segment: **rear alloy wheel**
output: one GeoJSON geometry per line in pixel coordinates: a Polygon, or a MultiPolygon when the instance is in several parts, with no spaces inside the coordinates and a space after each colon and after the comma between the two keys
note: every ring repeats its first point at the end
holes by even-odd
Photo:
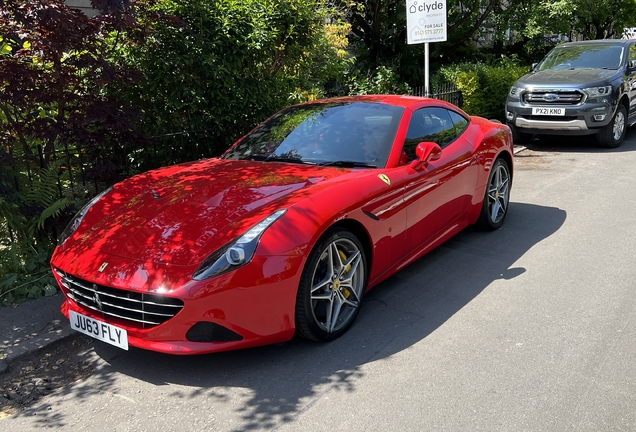
{"type": "Polygon", "coordinates": [[[327,232],[311,252],[303,271],[297,296],[295,320],[297,333],[306,338],[318,341],[327,341],[335,339],[345,333],[354,321],[359,311],[367,283],[366,258],[363,247],[357,238],[349,231],[337,228],[327,232]]]}
{"type": "Polygon", "coordinates": [[[626,131],[626,108],[622,105],[620,103],[611,122],[601,130],[597,136],[597,143],[604,148],[616,148],[620,146],[624,139],[626,131]]]}
{"type": "Polygon", "coordinates": [[[508,210],[511,178],[509,166],[505,160],[498,158],[495,162],[489,176],[487,188],[483,202],[480,216],[477,223],[480,228],[487,230],[495,230],[502,226],[508,210]]]}

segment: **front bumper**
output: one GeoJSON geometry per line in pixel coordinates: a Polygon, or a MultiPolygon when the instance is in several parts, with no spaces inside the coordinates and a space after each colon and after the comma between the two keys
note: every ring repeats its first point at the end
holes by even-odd
{"type": "MultiPolygon", "coordinates": [[[[226,351],[276,343],[290,340],[295,333],[294,316],[296,296],[303,260],[303,256],[255,256],[251,263],[232,272],[204,281],[191,281],[165,295],[182,299],[183,308],[168,320],[158,325],[148,328],[103,314],[73,300],[73,293],[68,290],[58,271],[53,273],[65,297],[60,311],[68,318],[71,310],[109,324],[125,329],[128,335],[128,345],[143,349],[178,355],[190,355],[226,351]],[[205,341],[205,328],[218,332],[219,328],[240,336],[230,340],[205,341]],[[269,270],[264,274],[263,269],[269,270]]],[[[125,290],[125,286],[116,288],[125,290]]]]}
{"type": "Polygon", "coordinates": [[[565,116],[541,116],[533,115],[532,111],[534,107],[553,108],[553,106],[528,105],[517,100],[509,98],[506,104],[506,119],[508,123],[517,127],[522,133],[565,135],[588,135],[597,133],[611,122],[616,106],[606,102],[587,102],[577,107],[565,107],[565,116]]]}
{"type": "Polygon", "coordinates": [[[518,127],[523,129],[527,129],[551,131],[589,131],[586,121],[581,119],[577,119],[566,121],[542,120],[527,119],[517,115],[513,124],[518,127]]]}

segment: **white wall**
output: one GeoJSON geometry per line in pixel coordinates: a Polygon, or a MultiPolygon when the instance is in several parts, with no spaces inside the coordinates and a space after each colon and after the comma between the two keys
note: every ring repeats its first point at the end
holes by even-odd
{"type": "Polygon", "coordinates": [[[91,8],[90,0],[65,0],[65,2],[68,6],[82,10],[86,15],[91,16],[98,15],[99,11],[91,8]]]}

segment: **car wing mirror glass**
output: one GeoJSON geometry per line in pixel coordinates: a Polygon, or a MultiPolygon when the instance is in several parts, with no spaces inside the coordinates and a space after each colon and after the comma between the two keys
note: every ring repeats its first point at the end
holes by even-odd
{"type": "Polygon", "coordinates": [[[432,142],[420,142],[416,148],[416,158],[411,164],[412,169],[418,169],[432,161],[439,159],[442,155],[442,151],[440,146],[436,143],[432,142]]]}

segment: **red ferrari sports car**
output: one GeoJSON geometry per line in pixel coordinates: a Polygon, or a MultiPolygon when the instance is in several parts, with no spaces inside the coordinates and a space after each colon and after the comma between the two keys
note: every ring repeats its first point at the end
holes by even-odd
{"type": "Polygon", "coordinates": [[[101,193],[78,213],[60,238],[50,264],[65,297],[61,309],[74,329],[126,350],[130,346],[174,354],[207,353],[287,341],[296,334],[321,342],[339,337],[351,326],[360,310],[365,292],[473,223],[489,230],[500,228],[506,216],[513,173],[513,148],[510,130],[505,125],[469,115],[449,103],[429,98],[390,95],[335,98],[292,106],[277,113],[235,143],[222,156],[158,169],[128,179],[101,193]]]}

